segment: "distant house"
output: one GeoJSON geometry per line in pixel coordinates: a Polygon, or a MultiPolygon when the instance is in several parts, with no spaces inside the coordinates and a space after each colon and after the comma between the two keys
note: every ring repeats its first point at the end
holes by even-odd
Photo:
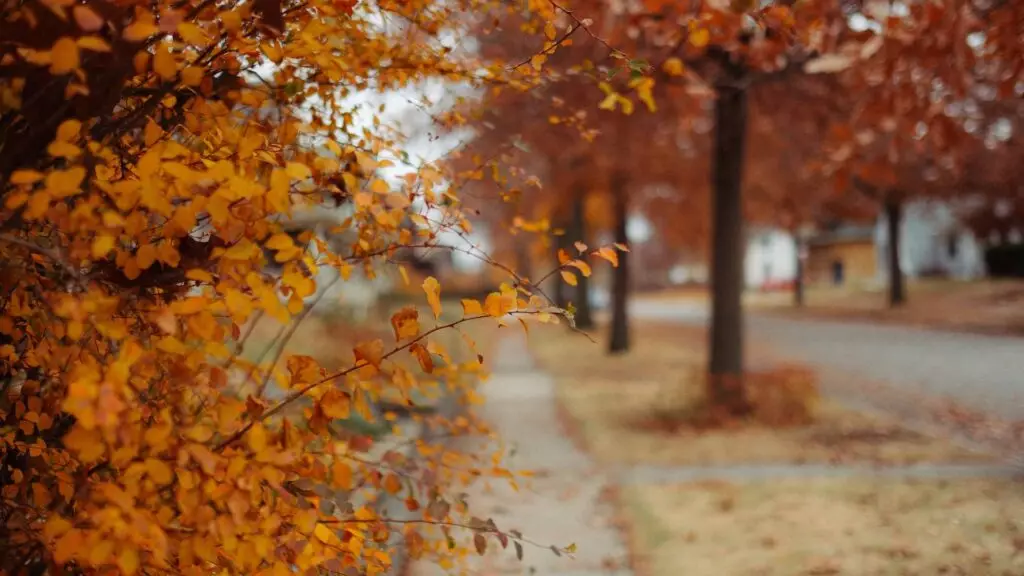
{"type": "Polygon", "coordinates": [[[796,277],[797,246],[794,237],[787,232],[779,229],[764,227],[759,227],[749,231],[744,263],[745,283],[749,289],[779,289],[791,286],[796,277]]]}
{"type": "Polygon", "coordinates": [[[877,281],[878,263],[876,257],[876,251],[872,226],[842,224],[828,227],[811,236],[807,242],[805,265],[805,280],[807,284],[843,286],[853,286],[869,284],[877,281]]]}
{"type": "MultiPolygon", "coordinates": [[[[905,204],[900,231],[900,263],[903,274],[909,278],[934,277],[946,277],[961,280],[977,279],[986,275],[985,256],[985,246],[961,220],[951,205],[939,202],[917,201],[905,204]]],[[[878,219],[874,228],[874,241],[876,253],[878,282],[887,282],[888,270],[888,228],[884,213],[878,219]]]]}

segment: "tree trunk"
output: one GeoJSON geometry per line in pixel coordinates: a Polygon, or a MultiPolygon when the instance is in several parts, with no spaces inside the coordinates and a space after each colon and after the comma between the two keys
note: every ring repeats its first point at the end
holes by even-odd
{"type": "Polygon", "coordinates": [[[747,97],[745,89],[731,86],[719,86],[716,93],[714,146],[712,164],[712,213],[713,233],[711,283],[712,287],[712,313],[710,331],[709,389],[708,399],[714,409],[732,414],[747,412],[748,404],[742,381],[743,361],[743,336],[742,301],[743,267],[742,176],[746,127],[747,97]]]}
{"type": "MultiPolygon", "coordinates": [[[[562,309],[566,309],[569,303],[567,285],[558,273],[552,275],[552,297],[556,306],[562,309]]],[[[556,268],[560,265],[558,254],[559,250],[564,249],[567,242],[567,235],[564,234],[556,236],[553,245],[554,264],[556,268]]]]}
{"type": "Polygon", "coordinates": [[[796,256],[794,286],[794,299],[793,303],[795,307],[802,308],[805,304],[805,279],[804,262],[802,256],[805,244],[805,240],[796,234],[796,256]]]}
{"type": "MultiPolygon", "coordinates": [[[[583,330],[592,329],[594,324],[590,303],[589,279],[580,274],[576,274],[577,279],[576,294],[576,299],[573,303],[576,307],[575,319],[576,327],[583,330]]],[[[580,191],[576,194],[572,208],[572,216],[571,233],[567,239],[565,249],[572,257],[577,251],[573,243],[578,242],[586,243],[585,200],[585,194],[580,191]]]]}
{"type": "MultiPolygon", "coordinates": [[[[628,314],[628,301],[630,276],[628,263],[629,259],[629,252],[618,252],[618,265],[613,271],[612,315],[610,328],[609,355],[628,351],[630,344],[628,314]]],[[[625,245],[628,241],[627,233],[628,203],[625,187],[625,179],[623,175],[615,175],[612,184],[615,223],[614,232],[614,241],[625,245]]]]}
{"type": "Polygon", "coordinates": [[[899,199],[890,196],[885,202],[885,212],[888,235],[888,268],[889,290],[889,306],[893,308],[903,305],[906,300],[905,281],[900,262],[900,231],[902,219],[902,205],[899,199]]]}

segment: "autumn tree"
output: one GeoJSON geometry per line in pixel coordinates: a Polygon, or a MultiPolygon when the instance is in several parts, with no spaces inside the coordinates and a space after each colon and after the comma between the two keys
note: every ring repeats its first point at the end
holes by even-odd
{"type": "MultiPolygon", "coordinates": [[[[433,79],[532,91],[548,81],[543,72],[457,52],[444,38],[461,35],[459,15],[479,7],[473,1],[283,2],[276,0],[139,2],[5,0],[0,18],[0,245],[3,252],[0,334],[3,433],[0,437],[0,571],[13,574],[73,573],[272,574],[331,572],[383,573],[391,567],[392,534],[403,537],[412,556],[430,555],[449,565],[466,546],[482,552],[490,543],[522,549],[522,536],[471,516],[453,488],[473,476],[495,474],[494,469],[420,443],[411,459],[392,453],[373,459],[336,425],[356,414],[372,420],[371,405],[385,395],[405,398],[480,369],[477,353],[458,364],[436,339],[438,333],[481,318],[504,323],[509,315],[549,320],[560,312],[511,273],[508,282],[482,302],[466,299],[453,320],[441,304],[441,284],[431,276],[422,281],[427,313],[412,305],[395,312],[381,337],[358,342],[341,366],[321,366],[310,356],[286,354],[279,363],[255,364],[240,356],[248,334],[262,316],[281,322],[283,340],[324,293],[316,280],[319,268],[334,268],[344,283],[356,268],[370,275],[388,265],[399,249],[434,247],[441,228],[463,232],[471,227],[453,178],[426,164],[391,182],[383,175],[402,156],[401,137],[382,127],[375,98],[362,98],[433,79]],[[298,211],[320,207],[347,209],[349,216],[331,232],[345,239],[339,247],[314,234],[289,235],[282,223],[298,211]],[[403,499],[410,518],[383,517],[375,502],[388,496],[403,499]],[[427,540],[416,527],[441,526],[445,536],[427,540]]],[[[532,4],[528,21],[538,30],[553,19],[553,4],[532,4]]],[[[447,423],[453,435],[484,427],[469,418],[447,423]]]]}

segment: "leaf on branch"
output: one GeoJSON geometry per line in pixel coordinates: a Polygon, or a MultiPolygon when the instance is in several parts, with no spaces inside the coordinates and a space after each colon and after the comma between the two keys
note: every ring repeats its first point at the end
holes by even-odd
{"type": "Polygon", "coordinates": [[[557,254],[560,265],[564,265],[571,261],[572,259],[567,252],[563,249],[559,249],[557,254]]]}
{"type": "Polygon", "coordinates": [[[524,553],[522,544],[518,541],[514,541],[513,543],[517,560],[522,561],[524,553]]]}
{"type": "Polygon", "coordinates": [[[484,314],[484,312],[480,302],[474,299],[462,299],[461,302],[463,309],[464,316],[472,316],[484,314]]]}
{"type": "Polygon", "coordinates": [[[615,250],[610,247],[603,247],[594,252],[594,255],[604,259],[611,263],[615,267],[617,267],[619,263],[618,255],[615,250]]]}
{"type": "Polygon", "coordinates": [[[372,341],[359,343],[353,348],[355,356],[357,362],[363,361],[375,367],[379,368],[383,358],[384,350],[384,342],[380,339],[376,339],[372,341]]]}
{"type": "Polygon", "coordinates": [[[625,252],[629,252],[628,248],[625,244],[621,243],[614,243],[614,247],[620,251],[625,252]]]}
{"type": "Polygon", "coordinates": [[[417,343],[410,346],[409,350],[416,358],[422,370],[428,374],[433,372],[434,366],[431,354],[423,345],[417,343]]]}
{"type": "Polygon", "coordinates": [[[563,269],[560,273],[565,282],[572,286],[577,286],[578,282],[576,276],[571,272],[563,269]]]}
{"type": "Polygon", "coordinates": [[[590,266],[585,262],[581,260],[573,260],[567,264],[579,270],[581,274],[585,277],[591,276],[592,271],[590,266]]]}
{"type": "Polygon", "coordinates": [[[418,320],[418,312],[414,306],[406,306],[393,314],[390,321],[397,341],[414,338],[419,335],[420,331],[418,320]]]}
{"type": "Polygon", "coordinates": [[[422,285],[423,289],[426,294],[428,302],[436,319],[440,317],[442,310],[440,299],[440,284],[432,275],[424,280],[422,285]]]}
{"type": "Polygon", "coordinates": [[[578,241],[574,243],[575,248],[577,249],[579,254],[583,254],[588,249],[587,245],[582,242],[578,241]]]}
{"type": "Polygon", "coordinates": [[[485,536],[481,533],[478,532],[474,534],[473,540],[474,546],[478,554],[482,556],[486,553],[487,544],[485,536]]]}

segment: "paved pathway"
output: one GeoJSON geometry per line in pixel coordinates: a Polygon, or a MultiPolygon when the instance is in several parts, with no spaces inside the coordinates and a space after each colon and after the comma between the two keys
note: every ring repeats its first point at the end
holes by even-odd
{"type": "MultiPolygon", "coordinates": [[[[563,433],[556,411],[553,379],[535,368],[520,331],[515,326],[497,346],[492,376],[481,387],[487,401],[480,411],[501,436],[506,445],[515,448],[515,454],[503,464],[515,470],[534,470],[539,475],[517,493],[504,482],[493,482],[491,490],[477,490],[467,499],[475,514],[484,518],[491,517],[501,530],[517,529],[532,541],[548,545],[566,546],[574,542],[577,546],[576,558],[558,557],[548,550],[526,545],[523,562],[516,559],[511,547],[482,559],[475,559],[465,572],[474,576],[525,574],[540,576],[629,576],[627,550],[612,522],[612,511],[600,496],[609,479],[563,433]]],[[[424,563],[412,567],[412,576],[433,576],[444,573],[435,566],[424,563]]]]}
{"type": "MultiPolygon", "coordinates": [[[[882,382],[906,388],[915,388],[934,396],[952,398],[966,406],[1013,419],[1024,419],[1024,339],[939,331],[879,324],[783,318],[750,314],[748,318],[748,337],[769,343],[774,351],[818,368],[833,381],[844,377],[849,385],[865,381],[882,382]]],[[[707,309],[703,304],[690,302],[654,301],[639,299],[632,304],[633,317],[699,324],[707,323],[707,309]]]]}

